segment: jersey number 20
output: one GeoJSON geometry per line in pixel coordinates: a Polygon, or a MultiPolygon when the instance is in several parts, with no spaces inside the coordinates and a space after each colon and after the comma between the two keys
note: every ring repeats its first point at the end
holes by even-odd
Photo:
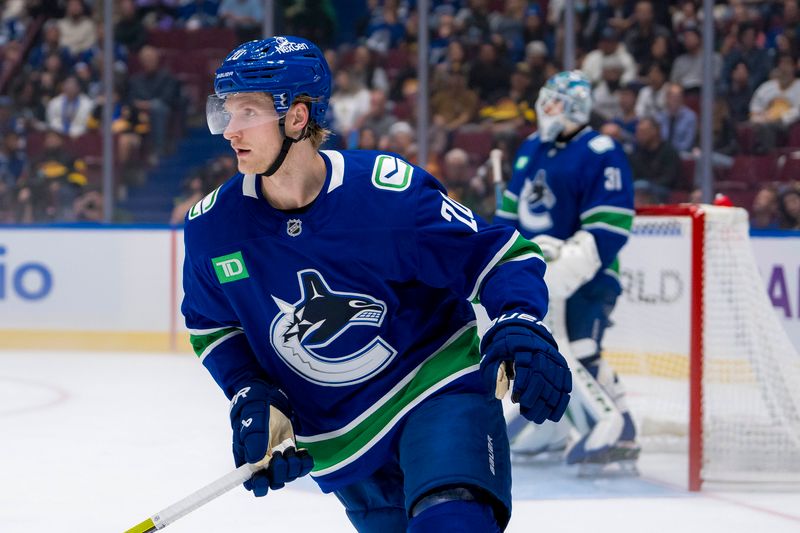
{"type": "Polygon", "coordinates": [[[441,215],[448,222],[455,218],[466,225],[475,232],[478,232],[477,223],[471,210],[451,198],[440,192],[443,198],[441,209],[441,215]]]}

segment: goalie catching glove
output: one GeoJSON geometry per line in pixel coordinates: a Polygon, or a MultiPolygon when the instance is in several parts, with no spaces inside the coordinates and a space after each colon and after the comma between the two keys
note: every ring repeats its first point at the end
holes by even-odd
{"type": "Polygon", "coordinates": [[[519,317],[498,321],[486,332],[481,343],[481,371],[485,384],[500,398],[504,392],[502,382],[506,375],[514,379],[512,401],[520,404],[520,413],[527,419],[539,424],[547,420],[558,421],[564,413],[569,402],[572,383],[570,370],[564,358],[557,350],[555,342],[545,327],[533,317],[518,314],[519,317]]]}
{"type": "Polygon", "coordinates": [[[268,489],[281,489],[285,484],[309,473],[313,467],[313,460],[306,450],[297,450],[292,426],[290,420],[284,413],[289,411],[288,403],[283,394],[274,387],[262,381],[255,381],[238,391],[231,401],[230,416],[233,433],[233,454],[237,468],[246,463],[254,464],[264,461],[267,466],[253,474],[252,478],[244,483],[245,488],[258,497],[267,495],[268,489]]]}
{"type": "Polygon", "coordinates": [[[579,230],[571,237],[565,241],[546,235],[540,235],[532,239],[540,248],[547,262],[547,268],[544,277],[551,299],[567,299],[579,288],[593,278],[602,265],[593,235],[586,230],[579,230]]]}

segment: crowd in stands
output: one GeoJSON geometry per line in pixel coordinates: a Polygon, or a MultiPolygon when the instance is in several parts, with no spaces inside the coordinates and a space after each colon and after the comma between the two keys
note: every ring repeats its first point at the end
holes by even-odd
{"type": "MultiPolygon", "coordinates": [[[[751,211],[753,227],[800,229],[800,11],[797,0],[714,2],[715,50],[712,65],[703,65],[701,0],[575,0],[576,65],[592,80],[594,107],[591,125],[619,141],[628,153],[635,179],[637,204],[686,201],[696,198],[699,184],[699,109],[703,72],[711,68],[714,77],[713,142],[712,160],[716,190],[751,211]]],[[[0,222],[101,219],[96,168],[99,160],[80,152],[87,136],[96,140],[102,119],[103,1],[7,1],[2,4],[0,45],[0,222]]],[[[517,145],[536,128],[535,100],[546,79],[563,68],[565,0],[431,0],[428,65],[430,84],[426,168],[446,184],[452,195],[489,220],[493,216],[494,194],[487,159],[491,148],[503,149],[506,180],[517,145]]],[[[231,44],[260,36],[264,15],[263,0],[114,0],[114,126],[118,197],[143,180],[147,171],[169,151],[210,90],[211,73],[231,44]],[[186,69],[188,59],[169,35],[209,35],[206,55],[191,57],[200,67],[186,69]],[[228,35],[233,41],[220,42],[219,35],[228,35]]],[[[335,79],[328,120],[333,134],[328,147],[390,150],[419,163],[416,134],[419,21],[414,0],[364,0],[363,11],[339,13],[334,1],[277,2],[276,25],[282,33],[306,36],[323,46],[335,79]],[[347,16],[357,37],[338,43],[335,30],[347,16]]],[[[187,207],[234,172],[235,160],[225,155],[187,173],[184,192],[177,200],[172,222],[179,224],[187,207]]]]}

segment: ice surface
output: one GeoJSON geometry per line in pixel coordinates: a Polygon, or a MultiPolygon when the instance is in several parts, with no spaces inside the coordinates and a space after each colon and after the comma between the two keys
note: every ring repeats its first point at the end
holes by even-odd
{"type": "MultiPolygon", "coordinates": [[[[121,532],[231,470],[227,402],[196,358],[187,354],[0,352],[0,529],[3,533],[76,532],[121,532]]],[[[644,454],[641,463],[642,477],[635,479],[578,480],[573,470],[560,464],[540,465],[514,464],[514,514],[508,531],[547,533],[567,532],[610,533],[674,532],[775,533],[800,532],[800,492],[703,492],[696,496],[685,492],[685,459],[679,454],[644,454]]],[[[309,478],[305,478],[258,501],[243,489],[235,489],[166,528],[170,532],[338,532],[353,531],[335,497],[321,494],[309,478]]]]}

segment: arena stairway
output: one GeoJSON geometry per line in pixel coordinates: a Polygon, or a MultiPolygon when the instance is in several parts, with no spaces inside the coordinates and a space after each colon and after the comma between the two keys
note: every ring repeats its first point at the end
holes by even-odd
{"type": "Polygon", "coordinates": [[[157,165],[148,172],[146,180],[142,185],[129,188],[127,198],[117,203],[118,218],[131,223],[149,224],[154,223],[168,224],[175,201],[182,193],[181,186],[191,171],[200,167],[215,157],[231,149],[221,136],[211,136],[206,126],[187,129],[185,136],[180,140],[175,151],[171,154],[161,158],[157,165]]]}

